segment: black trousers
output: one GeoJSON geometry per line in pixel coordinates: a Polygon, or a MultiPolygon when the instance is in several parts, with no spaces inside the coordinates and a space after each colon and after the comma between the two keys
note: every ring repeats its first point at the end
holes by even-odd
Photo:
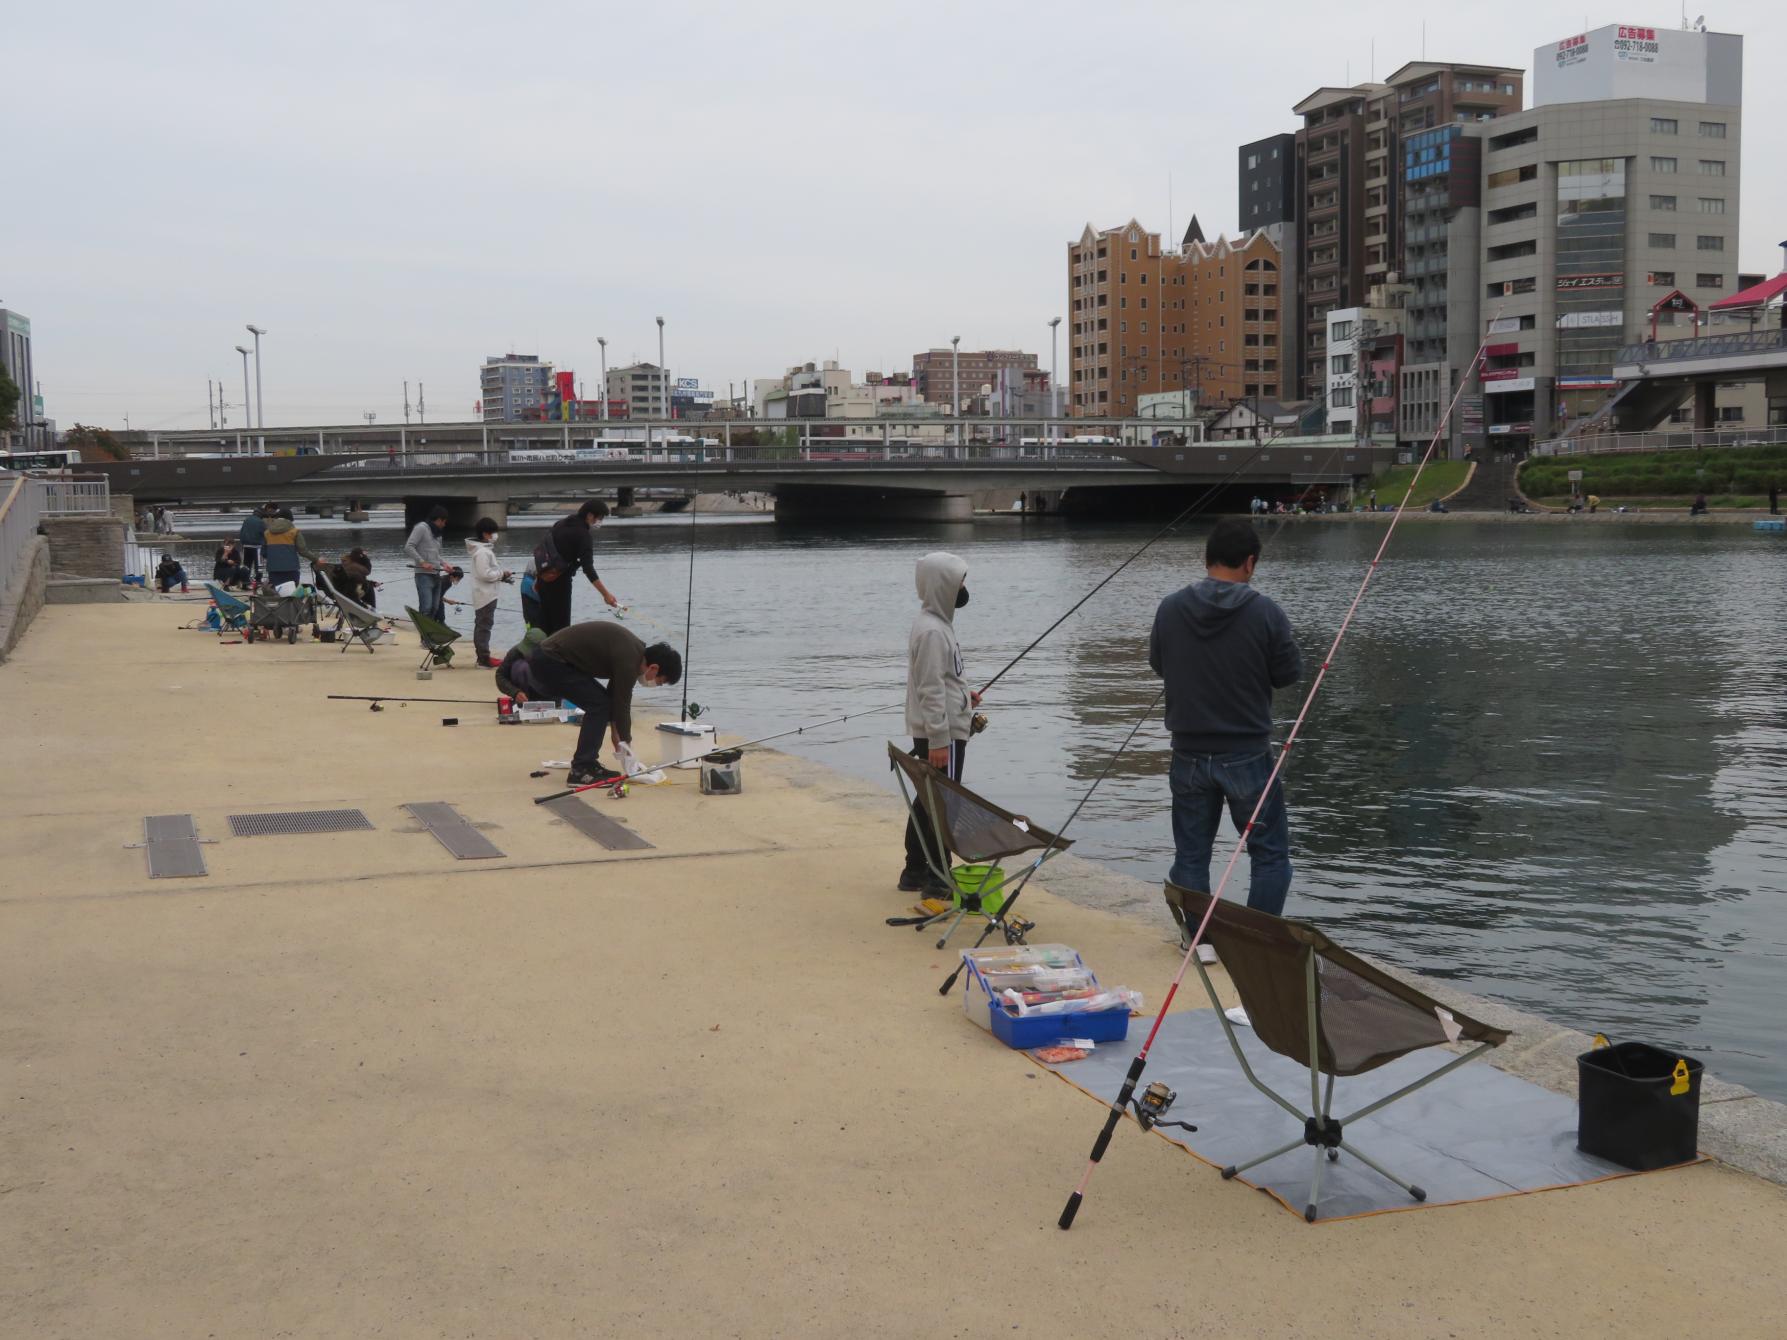
{"type": "Polygon", "coordinates": [[[576,575],[574,571],[562,574],[552,581],[536,581],[535,589],[540,608],[538,626],[549,635],[563,630],[571,624],[573,584],[576,575]]]}
{"type": "MultiPolygon", "coordinates": [[[[922,809],[922,801],[909,818],[905,838],[905,870],[913,874],[947,872],[952,864],[947,852],[937,852],[935,824],[927,814],[922,830],[917,820],[917,812],[922,809]],[[927,852],[933,860],[927,862],[927,852]]],[[[951,743],[950,757],[946,775],[952,780],[960,781],[964,771],[967,740],[959,740],[951,743]]],[[[915,737],[912,752],[914,756],[923,759],[929,754],[929,741],[915,737]]]]}
{"type": "Polygon", "coordinates": [[[572,760],[573,771],[590,771],[600,766],[600,753],[604,736],[611,720],[611,702],[607,686],[550,655],[535,654],[528,662],[537,697],[544,696],[574,703],[585,713],[572,760]]]}

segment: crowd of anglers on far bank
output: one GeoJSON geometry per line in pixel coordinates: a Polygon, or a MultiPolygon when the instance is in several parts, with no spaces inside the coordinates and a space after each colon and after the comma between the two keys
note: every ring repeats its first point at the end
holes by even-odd
{"type": "MultiPolygon", "coordinates": [[[[1253,585],[1261,553],[1260,537],[1249,520],[1218,520],[1204,544],[1204,576],[1161,600],[1150,631],[1148,665],[1164,683],[1165,721],[1173,740],[1168,775],[1175,854],[1168,881],[1179,888],[1207,892],[1215,837],[1225,808],[1246,840],[1251,864],[1249,906],[1277,915],[1284,906],[1292,876],[1288,815],[1280,782],[1272,779],[1272,694],[1301,678],[1301,658],[1284,611],[1253,585]]],[[[477,662],[495,672],[499,691],[523,703],[534,697],[574,701],[585,713],[566,782],[577,787],[617,778],[600,758],[605,734],[618,750],[632,740],[632,697],[635,686],[675,685],[682,675],[682,656],[666,642],[647,644],[617,621],[571,622],[573,582],[580,573],[610,608],[620,605],[594,567],[594,538],[610,509],[593,499],[551,525],[521,573],[504,568],[495,551],[499,524],[482,517],[466,542],[477,662]],[[499,592],[518,580],[527,629],[522,639],[498,661],[489,646],[499,592]]],[[[909,631],[905,728],[913,753],[952,779],[962,781],[979,693],[970,687],[955,618],[969,603],[968,564],[956,554],[935,551],[916,560],[915,587],[919,608],[909,631]]],[[[324,568],[341,594],[376,609],[370,559],[358,548],[328,566],[308,548],[287,510],[269,506],[245,520],[237,543],[219,548],[218,576],[251,583],[265,562],[268,582],[296,581],[301,559],[324,568]]],[[[412,528],[404,548],[414,570],[418,614],[444,620],[447,593],[467,572],[445,558],[441,542],[449,514],[438,506],[412,528]]],[[[934,870],[949,868],[948,854],[931,851],[935,827],[914,817],[907,827],[899,890],[948,897],[934,870]]],[[[1189,937],[1182,907],[1171,907],[1189,937]]]]}

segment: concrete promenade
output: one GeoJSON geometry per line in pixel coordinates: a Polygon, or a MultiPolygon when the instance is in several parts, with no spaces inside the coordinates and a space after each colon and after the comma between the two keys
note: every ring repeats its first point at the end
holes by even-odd
{"type": "MultiPolygon", "coordinates": [[[[328,692],[488,698],[489,675],[466,668],[415,681],[413,639],[370,657],[319,644],[230,646],[177,627],[202,606],[155,601],[43,610],[0,677],[0,1336],[989,1336],[1044,1332],[1064,1337],[1780,1335],[1787,1312],[1787,1189],[1718,1163],[1541,1194],[1312,1226],[1159,1140],[1121,1128],[1072,1234],[1053,1226],[1102,1118],[1099,1106],[995,1042],[934,989],[952,962],[927,939],[881,924],[907,901],[892,889],[901,820],[892,793],[768,751],[746,756],[744,795],[701,797],[691,774],[598,806],[655,844],[648,852],[607,852],[534,805],[529,770],[569,752],[567,727],[497,727],[486,707],[328,702],[328,692]],[[144,814],[194,814],[210,876],[149,881],[139,842],[144,814]],[[307,837],[230,838],[227,813],[359,806],[375,831],[307,837]],[[501,860],[455,862],[400,806],[449,800],[507,854],[501,860]]],[[[1104,978],[1159,999],[1178,956],[1146,923],[1060,897],[1085,868],[1065,861],[1049,890],[1025,893],[1041,940],[1077,945],[1104,978]]]]}

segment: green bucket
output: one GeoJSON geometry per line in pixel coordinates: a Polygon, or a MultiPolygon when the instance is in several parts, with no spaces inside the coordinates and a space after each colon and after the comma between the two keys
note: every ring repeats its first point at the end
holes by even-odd
{"type": "Polygon", "coordinates": [[[996,864],[967,864],[954,867],[952,873],[955,889],[954,904],[960,908],[966,897],[979,896],[980,909],[989,915],[997,915],[1003,907],[1003,870],[996,864]]]}

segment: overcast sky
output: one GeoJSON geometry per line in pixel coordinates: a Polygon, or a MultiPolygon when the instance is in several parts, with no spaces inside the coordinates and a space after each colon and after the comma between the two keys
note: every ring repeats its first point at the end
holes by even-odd
{"type": "MultiPolygon", "coordinates": [[[[1209,236],[1236,227],[1236,146],[1295,125],[1289,107],[1317,86],[1384,76],[1411,58],[1530,65],[1533,47],[1608,21],[1676,26],[1681,15],[1656,5],[1571,13],[1527,0],[1425,6],[1402,4],[1029,3],[496,5],[487,3],[15,3],[0,22],[0,78],[10,107],[0,200],[0,302],[31,317],[47,412],[61,423],[203,428],[207,376],[241,402],[243,323],[261,324],[268,424],[401,420],[403,379],[426,384],[430,420],[472,417],[479,362],[492,353],[537,353],[595,383],[598,335],[607,336],[610,365],[656,354],[655,315],[666,317],[668,364],[714,388],[830,356],[854,370],[907,368],[912,353],[962,335],[964,347],[1022,347],[1049,359],[1048,318],[1065,314],[1065,248],[1085,223],[1167,225],[1169,175],[1176,231],[1195,210],[1209,236]]],[[[1787,40],[1787,5],[1750,0],[1707,12],[1709,28],[1745,34],[1747,66],[1740,260],[1745,270],[1776,271],[1787,226],[1787,82],[1767,74],[1787,40]]]]}

